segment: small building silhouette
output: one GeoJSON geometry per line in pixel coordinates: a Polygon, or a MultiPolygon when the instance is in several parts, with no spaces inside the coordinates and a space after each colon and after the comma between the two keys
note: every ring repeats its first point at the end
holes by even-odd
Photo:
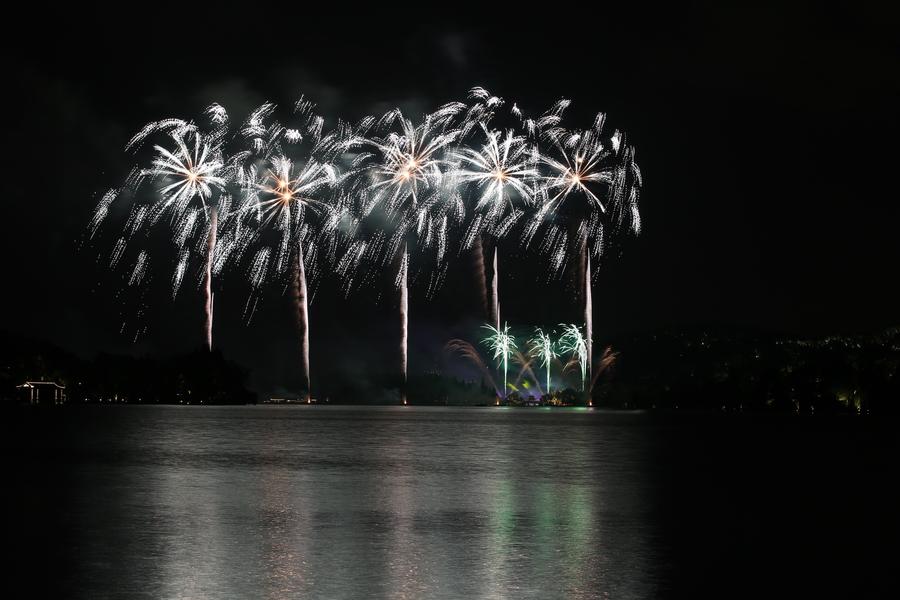
{"type": "Polygon", "coordinates": [[[17,386],[17,390],[20,400],[24,403],[32,405],[60,405],[66,402],[66,387],[55,382],[41,381],[27,381],[21,385],[17,386]]]}

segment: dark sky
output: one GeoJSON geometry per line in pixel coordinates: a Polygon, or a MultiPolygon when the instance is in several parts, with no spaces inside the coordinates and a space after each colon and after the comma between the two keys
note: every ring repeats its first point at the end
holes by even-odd
{"type": "MultiPolygon", "coordinates": [[[[265,99],[288,105],[302,92],[318,103],[323,115],[353,120],[370,111],[398,105],[414,113],[464,96],[476,84],[537,113],[560,96],[572,99],[567,124],[586,127],[598,110],[607,112],[610,126],[627,131],[644,174],[642,236],[603,266],[595,291],[597,339],[665,327],[717,326],[810,334],[870,330],[900,324],[898,210],[898,19],[860,4],[828,14],[812,3],[796,8],[642,8],[563,13],[557,3],[533,15],[494,17],[447,5],[447,20],[346,22],[347,15],[321,16],[260,8],[150,10],[131,15],[59,12],[21,17],[29,41],[7,50],[7,173],[1,233],[4,289],[0,328],[25,332],[88,356],[98,351],[165,354],[199,346],[201,299],[189,289],[174,302],[150,290],[149,331],[133,344],[133,331],[118,333],[123,321],[135,321],[135,304],[115,296],[122,282],[95,265],[99,247],[79,245],[99,194],[120,182],[129,164],[123,144],[147,121],[170,116],[194,117],[213,100],[226,105],[235,118],[265,99]]],[[[244,291],[240,282],[225,279],[217,295],[216,343],[227,355],[255,369],[257,386],[275,385],[293,363],[287,300],[269,297],[249,326],[242,322],[244,291]]],[[[346,303],[325,283],[312,306],[313,363],[353,367],[385,353],[388,310],[363,294],[346,303]]],[[[449,285],[430,303],[419,289],[412,292],[411,370],[429,369],[438,361],[436,348],[477,314],[464,298],[463,266],[451,272],[449,285]]],[[[505,318],[522,325],[557,322],[574,310],[565,286],[541,284],[540,268],[505,251],[501,298],[505,318]]]]}

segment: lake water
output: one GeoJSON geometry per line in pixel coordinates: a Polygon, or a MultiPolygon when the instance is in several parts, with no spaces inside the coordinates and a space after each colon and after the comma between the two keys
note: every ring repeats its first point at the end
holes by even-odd
{"type": "Polygon", "coordinates": [[[862,419],[653,414],[554,409],[270,406],[242,407],[89,407],[8,412],[5,416],[4,450],[9,486],[5,493],[8,585],[24,586],[30,596],[94,598],[589,598],[878,597],[895,592],[896,513],[894,426],[862,419]]]}

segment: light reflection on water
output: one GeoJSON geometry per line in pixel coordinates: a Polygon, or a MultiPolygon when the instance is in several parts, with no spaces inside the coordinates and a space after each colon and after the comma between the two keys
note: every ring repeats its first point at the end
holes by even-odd
{"type": "Polygon", "coordinates": [[[73,484],[74,508],[69,520],[80,549],[70,583],[82,597],[100,598],[114,590],[124,596],[162,598],[285,597],[488,598],[645,598],[654,596],[655,569],[661,552],[652,542],[651,495],[641,467],[646,460],[646,432],[628,422],[639,417],[596,412],[431,408],[259,407],[228,408],[148,407],[117,408],[116,420],[71,439],[82,446],[73,484]]]}

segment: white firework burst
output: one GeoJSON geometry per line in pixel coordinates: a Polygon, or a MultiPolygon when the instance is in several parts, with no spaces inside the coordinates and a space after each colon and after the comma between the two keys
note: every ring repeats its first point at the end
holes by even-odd
{"type": "Polygon", "coordinates": [[[611,146],[607,146],[602,136],[603,114],[597,116],[593,129],[581,131],[567,131],[560,129],[552,129],[547,136],[553,153],[542,153],[538,159],[549,168],[550,173],[545,179],[544,189],[551,198],[547,201],[550,207],[556,207],[573,194],[581,194],[594,207],[605,213],[607,209],[604,197],[614,177],[614,166],[609,159],[614,156],[611,146]]]}
{"type": "Polygon", "coordinates": [[[459,136],[459,130],[446,127],[463,106],[458,104],[450,104],[426,116],[421,124],[415,125],[397,110],[389,112],[379,121],[383,124],[399,123],[399,131],[369,138],[355,138],[353,142],[372,150],[366,157],[365,164],[359,172],[368,176],[368,189],[372,205],[384,202],[389,213],[395,213],[405,208],[415,210],[424,195],[438,189],[450,164],[441,152],[459,136]]]}
{"type": "Polygon", "coordinates": [[[144,175],[163,179],[163,186],[158,190],[162,201],[157,210],[157,216],[169,211],[173,212],[176,217],[180,217],[190,208],[193,201],[198,200],[205,212],[209,207],[208,203],[215,192],[223,190],[227,181],[222,172],[224,166],[219,149],[210,146],[199,132],[194,131],[184,135],[178,132],[173,133],[170,137],[175,146],[174,150],[170,150],[160,145],[156,145],[157,157],[152,164],[152,168],[144,172],[144,175]]]}
{"type": "Polygon", "coordinates": [[[279,233],[279,245],[272,271],[276,273],[282,273],[286,270],[293,247],[303,236],[306,220],[307,209],[315,210],[324,205],[324,198],[337,180],[333,167],[311,161],[299,168],[288,158],[282,156],[274,158],[271,165],[254,185],[254,190],[249,208],[255,212],[263,224],[272,226],[279,233]]]}
{"type": "Polygon", "coordinates": [[[454,152],[453,156],[459,163],[453,174],[456,184],[460,186],[471,186],[477,198],[473,209],[484,217],[478,220],[479,225],[485,229],[497,228],[506,225],[500,221],[506,215],[516,216],[516,208],[513,203],[516,198],[527,205],[532,202],[534,194],[533,184],[538,176],[533,159],[533,154],[526,145],[523,137],[515,136],[510,129],[504,134],[497,131],[489,131],[482,125],[486,141],[479,150],[466,147],[454,152]]]}

